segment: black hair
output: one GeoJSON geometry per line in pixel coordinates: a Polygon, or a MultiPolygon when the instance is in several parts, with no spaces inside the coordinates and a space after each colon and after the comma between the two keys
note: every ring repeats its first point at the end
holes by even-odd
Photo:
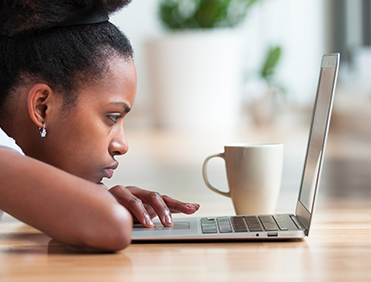
{"type": "Polygon", "coordinates": [[[77,98],[77,90],[85,84],[94,82],[104,77],[109,59],[116,57],[127,59],[132,58],[133,52],[129,41],[119,29],[108,21],[100,23],[69,26],[60,26],[58,25],[85,12],[94,11],[107,15],[128,4],[131,0],[102,0],[98,1],[90,0],[73,1],[69,0],[2,0],[0,4],[0,115],[7,99],[15,89],[27,80],[37,82],[44,82],[63,95],[65,105],[71,105],[77,98]]]}

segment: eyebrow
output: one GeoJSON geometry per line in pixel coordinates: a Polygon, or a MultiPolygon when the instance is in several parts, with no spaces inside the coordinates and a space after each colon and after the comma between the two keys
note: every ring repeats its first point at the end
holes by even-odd
{"type": "Polygon", "coordinates": [[[108,104],[120,106],[124,107],[126,113],[129,113],[131,109],[131,108],[127,103],[123,102],[112,102],[108,104]]]}

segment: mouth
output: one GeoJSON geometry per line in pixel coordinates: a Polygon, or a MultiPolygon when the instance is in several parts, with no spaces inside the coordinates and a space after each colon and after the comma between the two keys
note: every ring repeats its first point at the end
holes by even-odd
{"type": "Polygon", "coordinates": [[[103,177],[109,178],[113,178],[112,177],[114,173],[114,170],[117,169],[118,165],[118,162],[115,163],[115,164],[109,167],[104,168],[103,171],[103,177]]]}

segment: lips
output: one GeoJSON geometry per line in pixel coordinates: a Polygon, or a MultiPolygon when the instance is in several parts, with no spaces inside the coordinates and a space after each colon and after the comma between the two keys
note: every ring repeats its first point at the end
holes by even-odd
{"type": "Polygon", "coordinates": [[[113,176],[114,172],[114,170],[118,167],[118,163],[115,163],[115,164],[109,167],[106,167],[103,171],[103,177],[110,178],[113,176]]]}

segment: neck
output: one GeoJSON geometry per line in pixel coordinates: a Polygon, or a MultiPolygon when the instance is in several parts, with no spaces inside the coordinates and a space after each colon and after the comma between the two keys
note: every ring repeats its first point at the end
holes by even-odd
{"type": "Polygon", "coordinates": [[[38,133],[38,128],[32,121],[28,114],[27,98],[21,94],[16,98],[12,99],[8,99],[4,105],[4,111],[0,118],[0,126],[7,135],[15,140],[17,144],[23,151],[27,155],[32,154],[32,148],[36,138],[40,137],[38,133]]]}

